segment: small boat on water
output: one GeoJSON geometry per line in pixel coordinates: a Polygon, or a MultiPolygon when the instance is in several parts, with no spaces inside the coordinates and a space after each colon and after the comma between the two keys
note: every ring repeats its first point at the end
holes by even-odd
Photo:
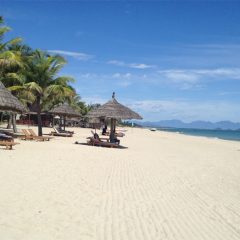
{"type": "Polygon", "coordinates": [[[157,129],[155,128],[150,128],[150,131],[157,131],[157,129]]]}

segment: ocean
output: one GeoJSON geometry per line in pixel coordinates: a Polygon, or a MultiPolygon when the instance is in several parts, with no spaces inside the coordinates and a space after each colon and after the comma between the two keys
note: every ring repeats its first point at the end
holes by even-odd
{"type": "Polygon", "coordinates": [[[217,138],[221,139],[228,140],[240,141],[240,130],[223,130],[215,129],[217,130],[199,129],[195,129],[177,128],[156,128],[162,131],[175,132],[182,134],[190,135],[195,136],[201,136],[213,138],[217,138]]]}

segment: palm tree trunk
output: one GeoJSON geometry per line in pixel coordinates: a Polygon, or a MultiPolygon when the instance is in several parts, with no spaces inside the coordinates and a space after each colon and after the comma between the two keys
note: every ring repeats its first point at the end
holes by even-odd
{"type": "Polygon", "coordinates": [[[40,101],[41,99],[39,95],[37,98],[37,113],[38,127],[38,135],[41,136],[42,136],[42,126],[41,111],[40,101]]]}
{"type": "Polygon", "coordinates": [[[7,129],[11,129],[12,127],[12,114],[10,113],[8,121],[7,129]]]}
{"type": "Polygon", "coordinates": [[[12,115],[12,118],[13,130],[15,134],[17,132],[16,119],[16,115],[14,112],[12,115]]]}

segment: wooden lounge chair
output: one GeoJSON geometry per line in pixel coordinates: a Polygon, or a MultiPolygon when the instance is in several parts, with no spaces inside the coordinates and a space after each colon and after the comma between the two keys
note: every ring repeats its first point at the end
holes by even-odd
{"type": "Polygon", "coordinates": [[[5,146],[7,150],[12,150],[13,148],[13,146],[18,145],[16,144],[20,144],[13,141],[2,141],[1,139],[0,144],[0,146],[5,146]]]}
{"type": "Polygon", "coordinates": [[[93,137],[88,137],[87,140],[87,144],[94,146],[100,146],[114,148],[118,148],[119,146],[119,144],[107,142],[108,141],[103,141],[100,139],[96,139],[93,137]]]}
{"type": "Polygon", "coordinates": [[[29,134],[27,130],[26,129],[22,129],[22,131],[24,135],[24,136],[21,137],[21,140],[35,140],[35,138],[29,134]]]}
{"type": "Polygon", "coordinates": [[[62,133],[58,131],[55,127],[53,127],[54,131],[51,132],[50,135],[57,136],[68,137],[72,137],[73,134],[71,133],[62,133]]]}
{"type": "MultiPolygon", "coordinates": [[[[117,137],[124,137],[125,135],[125,133],[121,132],[116,132],[115,135],[117,137]]],[[[109,136],[110,134],[110,132],[106,132],[105,135],[109,136]]]]}
{"type": "Polygon", "coordinates": [[[34,137],[35,140],[42,141],[50,141],[51,138],[52,140],[52,137],[44,136],[38,136],[32,129],[28,129],[29,135],[33,137],[34,137]]]}
{"type": "Polygon", "coordinates": [[[0,131],[0,140],[3,141],[12,141],[13,139],[13,137],[8,135],[4,133],[1,133],[0,131]]]}
{"type": "Polygon", "coordinates": [[[65,133],[74,134],[74,131],[72,131],[64,130],[59,128],[56,130],[60,133],[65,133]]]}
{"type": "Polygon", "coordinates": [[[101,139],[97,133],[93,133],[95,132],[91,130],[91,132],[93,136],[91,136],[95,139],[99,140],[100,141],[104,141],[109,142],[110,141],[109,137],[101,137],[101,139]]]}

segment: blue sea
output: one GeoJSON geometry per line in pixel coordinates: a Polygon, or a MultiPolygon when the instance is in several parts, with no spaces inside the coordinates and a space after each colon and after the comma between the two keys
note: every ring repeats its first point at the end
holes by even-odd
{"type": "Polygon", "coordinates": [[[183,134],[197,136],[201,136],[213,138],[217,138],[221,139],[228,140],[240,141],[240,130],[215,130],[199,129],[195,129],[177,128],[157,128],[162,131],[175,132],[183,134]]]}

